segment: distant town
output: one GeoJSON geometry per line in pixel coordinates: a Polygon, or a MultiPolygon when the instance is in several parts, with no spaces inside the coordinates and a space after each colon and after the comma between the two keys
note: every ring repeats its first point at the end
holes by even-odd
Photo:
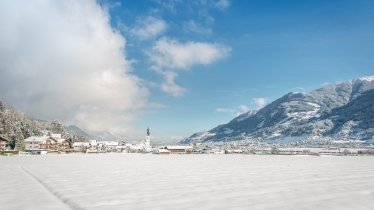
{"type": "Polygon", "coordinates": [[[195,143],[190,145],[168,145],[152,146],[151,141],[150,129],[148,128],[144,139],[135,144],[116,141],[100,141],[92,139],[87,141],[81,141],[72,142],[68,139],[63,138],[61,134],[57,134],[48,132],[41,136],[30,136],[24,140],[24,150],[12,150],[8,145],[9,140],[4,136],[0,134],[0,155],[8,156],[15,155],[36,155],[80,153],[85,154],[112,153],[149,153],[162,155],[175,154],[236,154],[271,155],[360,155],[374,155],[374,146],[362,146],[354,142],[342,144],[319,145],[311,145],[307,147],[289,144],[271,144],[245,140],[226,142],[195,143]]]}

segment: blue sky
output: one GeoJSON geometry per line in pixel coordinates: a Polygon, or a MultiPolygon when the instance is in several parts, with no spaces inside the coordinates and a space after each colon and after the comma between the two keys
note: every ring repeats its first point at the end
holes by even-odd
{"type": "Polygon", "coordinates": [[[326,84],[374,74],[374,0],[348,0],[236,0],[95,0],[33,1],[0,1],[0,71],[0,99],[33,117],[46,120],[59,120],[66,124],[73,124],[92,132],[108,131],[123,137],[128,141],[144,138],[146,127],[150,127],[154,140],[168,142],[189,136],[195,132],[209,129],[227,122],[240,113],[259,108],[289,92],[309,91],[326,84]]]}
{"type": "Polygon", "coordinates": [[[222,1],[222,6],[217,5],[218,1],[140,1],[123,1],[103,1],[102,5],[109,5],[112,26],[123,33],[127,41],[126,52],[129,58],[136,60],[133,66],[135,74],[149,83],[157,83],[150,87],[150,101],[161,104],[163,108],[153,109],[136,124],[139,129],[150,126],[157,137],[167,139],[171,136],[187,136],[197,131],[209,129],[219,124],[227,122],[239,112],[249,109],[258,109],[262,104],[256,104],[253,98],[264,98],[267,103],[291,91],[308,91],[327,83],[331,83],[373,74],[374,70],[374,1],[317,0],[307,1],[288,0],[284,1],[258,0],[245,1],[233,0],[222,1]],[[175,97],[161,90],[156,86],[163,81],[163,77],[151,70],[152,63],[146,52],[159,40],[166,37],[183,43],[188,42],[217,43],[230,48],[229,54],[206,65],[195,64],[185,71],[178,71],[175,82],[186,90],[182,95],[175,97]],[[131,27],[137,27],[148,16],[163,21],[167,26],[162,32],[148,39],[143,39],[131,33],[131,27]]]}

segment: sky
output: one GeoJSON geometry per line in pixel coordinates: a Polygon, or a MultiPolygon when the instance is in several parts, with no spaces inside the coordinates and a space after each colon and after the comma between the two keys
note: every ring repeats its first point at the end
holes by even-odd
{"type": "Polygon", "coordinates": [[[67,124],[73,124],[93,132],[108,131],[118,134],[129,141],[144,138],[146,127],[150,127],[153,139],[162,142],[175,142],[198,131],[207,130],[229,121],[236,116],[251,110],[257,110],[288,92],[304,92],[329,84],[374,74],[374,2],[369,0],[348,1],[344,0],[280,0],[197,0],[193,1],[171,0],[117,0],[15,1],[0,1],[0,83],[0,99],[38,119],[59,120],[67,124]]]}

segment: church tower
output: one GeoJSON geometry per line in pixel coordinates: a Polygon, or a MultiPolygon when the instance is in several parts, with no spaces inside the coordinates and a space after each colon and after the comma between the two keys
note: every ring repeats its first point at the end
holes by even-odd
{"type": "Polygon", "coordinates": [[[151,147],[150,142],[150,130],[148,126],[147,130],[147,134],[145,140],[145,144],[147,148],[150,148],[151,147]]]}

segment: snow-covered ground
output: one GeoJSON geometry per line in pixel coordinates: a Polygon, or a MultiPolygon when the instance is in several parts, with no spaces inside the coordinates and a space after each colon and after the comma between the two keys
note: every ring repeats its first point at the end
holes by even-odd
{"type": "Polygon", "coordinates": [[[60,155],[0,157],[0,209],[374,209],[374,157],[298,156],[217,155],[171,155],[167,156],[134,154],[103,154],[101,155],[60,155]]]}

